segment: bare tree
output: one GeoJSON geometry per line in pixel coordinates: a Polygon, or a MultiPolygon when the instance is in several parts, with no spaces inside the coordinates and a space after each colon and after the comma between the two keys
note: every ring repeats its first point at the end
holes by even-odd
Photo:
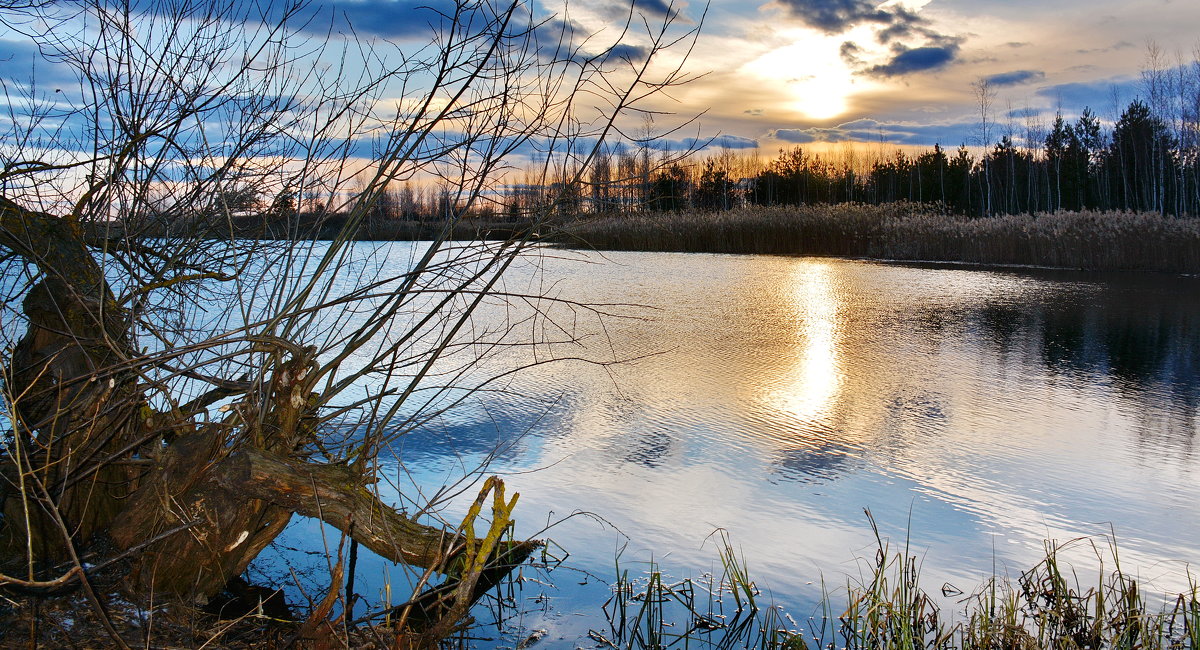
{"type": "Polygon", "coordinates": [[[992,199],[990,166],[988,160],[988,150],[991,146],[993,122],[991,112],[993,103],[996,97],[996,91],[989,80],[981,78],[971,84],[979,112],[979,143],[983,150],[981,161],[983,166],[981,178],[982,178],[984,199],[983,206],[983,214],[987,216],[992,214],[992,199]]]}
{"type": "Polygon", "coordinates": [[[500,279],[531,242],[542,215],[508,241],[486,246],[450,242],[452,224],[503,178],[516,155],[533,147],[575,175],[563,186],[576,188],[613,128],[635,104],[687,78],[677,65],[657,66],[659,52],[695,36],[696,25],[679,26],[674,8],[652,21],[632,6],[607,45],[554,30],[525,0],[457,0],[449,11],[428,13],[433,37],[421,48],[335,35],[314,24],[303,0],[238,4],[209,0],[89,1],[72,4],[6,4],[0,19],[74,79],[58,92],[35,83],[7,85],[0,182],[0,250],[3,254],[3,408],[10,426],[0,458],[2,587],[40,593],[79,585],[100,608],[88,576],[119,561],[128,565],[127,589],[201,600],[241,573],[296,513],[319,518],[384,557],[454,578],[425,610],[429,636],[450,631],[500,567],[522,560],[534,543],[500,541],[512,520],[501,482],[487,481],[483,490],[495,496],[489,531],[474,535],[471,521],[430,526],[428,501],[384,504],[371,486],[382,478],[375,462],[394,442],[495,380],[496,373],[481,374],[479,358],[509,344],[513,324],[481,330],[474,318],[490,301],[531,298],[502,292],[500,279]],[[398,270],[350,242],[392,182],[443,185],[452,211],[440,237],[398,270]],[[240,239],[233,196],[249,187],[288,220],[287,240],[240,239]],[[337,214],[345,221],[333,241],[313,241],[301,214],[316,220],[337,214]],[[619,41],[638,43],[640,57],[609,55],[619,41]]]}

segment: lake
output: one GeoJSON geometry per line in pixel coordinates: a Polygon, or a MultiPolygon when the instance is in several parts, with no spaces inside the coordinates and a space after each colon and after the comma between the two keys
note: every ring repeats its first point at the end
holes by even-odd
{"type": "MultiPolygon", "coordinates": [[[[799,617],[812,615],[823,584],[835,589],[860,572],[860,559],[873,556],[875,540],[864,509],[869,509],[883,534],[920,557],[925,588],[939,594],[944,584],[968,593],[994,574],[1016,576],[1044,558],[1044,542],[1086,537],[1105,550],[1114,531],[1124,570],[1134,569],[1148,589],[1179,590],[1200,557],[1200,451],[1196,447],[1200,398],[1200,279],[1176,276],[902,265],[837,259],[658,253],[586,253],[543,249],[507,277],[506,288],[608,307],[602,319],[576,305],[546,303],[544,318],[522,321],[514,335],[576,339],[511,353],[508,364],[578,356],[596,362],[564,361],[531,367],[405,439],[385,467],[403,487],[438,486],[484,464],[522,494],[515,513],[520,534],[552,539],[563,565],[547,573],[531,570],[517,598],[524,612],[510,624],[546,630],[555,645],[592,645],[585,635],[606,625],[600,606],[609,596],[615,557],[634,574],[654,561],[674,577],[697,576],[717,566],[716,530],[724,529],[767,598],[799,617]]],[[[387,601],[386,585],[403,572],[372,557],[358,564],[357,590],[373,603],[387,601]]],[[[312,546],[320,531],[312,522],[296,522],[284,535],[282,546],[312,546]]],[[[1085,573],[1098,565],[1092,545],[1078,542],[1062,554],[1085,573]]],[[[470,489],[447,506],[450,520],[474,494],[470,489]]],[[[398,259],[411,257],[411,244],[391,244],[398,259]]]]}

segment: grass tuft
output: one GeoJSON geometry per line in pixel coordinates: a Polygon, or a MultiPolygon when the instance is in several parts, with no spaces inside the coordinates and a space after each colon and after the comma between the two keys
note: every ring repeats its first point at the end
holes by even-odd
{"type": "MultiPolygon", "coordinates": [[[[1014,581],[996,574],[970,594],[956,601],[959,611],[948,615],[920,584],[921,562],[911,552],[907,538],[899,549],[879,533],[871,514],[866,512],[877,541],[874,557],[864,558],[865,570],[857,581],[850,580],[844,594],[826,591],[816,613],[802,625],[778,607],[765,605],[744,560],[722,530],[718,540],[721,575],[671,581],[654,562],[643,576],[634,578],[617,563],[618,573],[612,597],[603,607],[611,625],[607,636],[594,631],[592,637],[612,647],[632,649],[703,648],[929,650],[1122,649],[1169,650],[1200,649],[1200,582],[1188,571],[1186,590],[1163,601],[1145,591],[1135,576],[1122,569],[1115,541],[1102,546],[1087,538],[1046,543],[1045,558],[1014,581]],[[1099,563],[1092,583],[1086,584],[1059,558],[1064,549],[1088,543],[1099,563]]],[[[957,594],[946,586],[941,593],[948,598],[957,594]]]]}

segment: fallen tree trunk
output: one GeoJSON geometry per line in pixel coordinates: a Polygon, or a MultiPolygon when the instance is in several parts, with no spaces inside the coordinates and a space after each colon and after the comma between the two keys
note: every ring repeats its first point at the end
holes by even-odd
{"type": "MultiPolygon", "coordinates": [[[[173,444],[169,459],[130,500],[130,504],[112,524],[112,536],[122,550],[137,547],[166,528],[199,522],[182,535],[147,546],[133,577],[143,590],[209,596],[238,574],[276,537],[293,513],[323,520],[382,557],[396,562],[453,575],[459,573],[457,555],[466,548],[466,540],[459,532],[416,522],[380,501],[349,467],[298,460],[247,447],[206,465],[194,461],[211,456],[199,436],[173,444]],[[204,468],[192,476],[184,468],[204,468]]],[[[524,557],[537,545],[533,542],[506,545],[495,554],[511,566],[514,548],[524,549],[524,557]]]]}

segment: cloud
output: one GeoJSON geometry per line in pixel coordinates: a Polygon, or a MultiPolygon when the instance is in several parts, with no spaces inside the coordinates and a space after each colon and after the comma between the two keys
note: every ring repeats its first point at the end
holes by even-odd
{"type": "Polygon", "coordinates": [[[666,139],[660,139],[647,143],[650,148],[662,151],[699,151],[711,148],[744,149],[751,149],[756,148],[760,145],[756,139],[725,134],[709,138],[685,138],[680,140],[666,139]]]}
{"type": "Polygon", "coordinates": [[[814,127],[802,129],[779,129],[768,132],[767,137],[795,144],[803,144],[815,142],[856,142],[879,141],[881,137],[880,123],[870,118],[865,118],[840,124],[834,127],[814,127]]]}
{"type": "Polygon", "coordinates": [[[679,13],[679,8],[674,6],[670,3],[663,0],[635,0],[635,6],[636,10],[641,11],[649,15],[661,17],[679,13]]]}
{"type": "Polygon", "coordinates": [[[650,56],[650,47],[617,42],[608,46],[608,50],[598,51],[592,46],[598,45],[598,40],[590,38],[591,32],[576,21],[557,19],[540,22],[535,28],[535,38],[541,45],[538,50],[539,56],[545,61],[562,61],[602,63],[622,62],[627,63],[642,63],[650,56]]]}
{"type": "Polygon", "coordinates": [[[927,25],[926,20],[898,5],[888,8],[892,22],[875,33],[877,43],[890,46],[890,57],[883,63],[866,48],[854,41],[844,41],[839,48],[839,54],[842,60],[859,74],[877,77],[892,77],[941,68],[956,58],[964,38],[940,33],[927,25]]]}
{"type": "MultiPolygon", "coordinates": [[[[332,28],[333,32],[350,33],[392,39],[423,38],[432,37],[434,29],[448,22],[448,16],[454,16],[455,6],[451,0],[331,0],[318,5],[290,19],[299,30],[318,35],[324,35],[332,28]]],[[[281,11],[281,3],[268,4],[268,11],[281,11]]],[[[282,17],[267,15],[264,20],[280,19],[282,17]]]]}
{"type": "Polygon", "coordinates": [[[767,138],[795,144],[805,144],[817,142],[884,142],[893,144],[930,146],[937,144],[953,146],[971,141],[976,124],[970,121],[934,124],[889,123],[866,118],[840,124],[833,127],[816,127],[800,129],[779,129],[767,132],[767,138]]]}
{"type": "MultiPolygon", "coordinates": [[[[768,138],[796,144],[805,144],[818,141],[819,136],[816,132],[822,129],[779,129],[770,131],[766,134],[768,138]]],[[[840,140],[828,140],[831,141],[842,141],[840,140]]]]}
{"type": "Polygon", "coordinates": [[[60,87],[72,84],[77,78],[69,66],[48,60],[41,55],[36,45],[28,41],[0,40],[0,78],[24,85],[32,82],[43,91],[51,87],[60,87]]]}
{"type": "Polygon", "coordinates": [[[914,31],[911,25],[903,23],[898,23],[876,32],[876,38],[879,43],[886,45],[901,39],[911,37],[914,31]]]}
{"type": "Polygon", "coordinates": [[[645,61],[649,55],[649,50],[645,47],[623,44],[616,44],[602,55],[605,61],[614,59],[636,63],[645,61]]]}
{"type": "MultiPolygon", "coordinates": [[[[1087,106],[1100,113],[1120,112],[1132,101],[1140,96],[1144,97],[1145,91],[1144,83],[1140,76],[1128,75],[1121,75],[1093,81],[1066,83],[1042,87],[1036,91],[1036,95],[1048,99],[1053,103],[1062,107],[1065,113],[1077,113],[1087,106]]],[[[1194,73],[1193,64],[1189,63],[1169,68],[1163,71],[1166,78],[1173,79],[1194,73]]]]}
{"type": "Polygon", "coordinates": [[[995,86],[1001,87],[1018,85],[1041,80],[1045,78],[1044,72],[1032,70],[1016,70],[1011,72],[1000,73],[985,77],[985,81],[995,86]]]}
{"type": "Polygon", "coordinates": [[[1098,108],[1113,108],[1114,99],[1123,105],[1139,94],[1139,80],[1127,77],[1117,77],[1105,80],[1059,84],[1041,88],[1036,91],[1037,96],[1045,97],[1069,110],[1081,110],[1085,107],[1098,108]]]}
{"type": "Polygon", "coordinates": [[[862,64],[861,56],[863,51],[861,47],[852,41],[846,41],[841,44],[839,52],[841,57],[848,65],[854,66],[858,66],[862,64]]]}
{"type": "Polygon", "coordinates": [[[879,77],[892,77],[939,69],[949,64],[957,55],[959,47],[956,43],[938,46],[928,46],[913,48],[901,47],[888,63],[873,66],[866,71],[869,75],[879,77]]]}
{"type": "Polygon", "coordinates": [[[1020,108],[1018,109],[1014,109],[1006,112],[1006,117],[1015,119],[1035,117],[1042,113],[1042,109],[1032,108],[1020,108]]]}
{"type": "Polygon", "coordinates": [[[610,0],[577,0],[570,5],[579,14],[586,14],[605,22],[615,24],[622,24],[632,17],[635,24],[639,23],[642,16],[655,22],[667,19],[685,24],[694,24],[694,21],[683,13],[688,4],[681,0],[631,0],[624,0],[617,2],[610,0]]]}
{"type": "MultiPolygon", "coordinates": [[[[468,134],[454,129],[434,134],[430,134],[415,157],[428,158],[455,147],[458,155],[468,156],[477,162],[486,150],[507,151],[507,160],[518,166],[526,162],[542,165],[551,155],[560,160],[565,156],[589,152],[597,145],[597,139],[592,137],[578,137],[569,141],[551,137],[522,137],[510,135],[480,134],[468,134]]],[[[352,139],[341,139],[331,143],[330,149],[351,158],[366,161],[378,161],[384,153],[387,142],[385,138],[360,137],[352,139]]],[[[603,145],[611,153],[632,151],[635,147],[626,142],[603,145]]],[[[653,142],[648,144],[649,149],[658,149],[653,142]]]]}
{"type": "Polygon", "coordinates": [[[924,26],[925,21],[916,14],[906,10],[901,6],[897,5],[892,8],[893,13],[893,20],[889,26],[877,32],[876,38],[879,43],[886,45],[901,39],[909,38],[915,35],[920,35],[935,39],[939,37],[936,33],[924,26]]]}
{"type": "Polygon", "coordinates": [[[707,146],[734,149],[743,149],[756,148],[759,142],[755,139],[731,135],[721,135],[712,139],[707,146]]]}
{"type": "Polygon", "coordinates": [[[784,8],[792,15],[811,27],[830,33],[840,33],[860,24],[871,23],[892,27],[915,23],[920,20],[916,15],[899,6],[880,8],[877,3],[870,0],[775,0],[775,4],[784,8]]]}

